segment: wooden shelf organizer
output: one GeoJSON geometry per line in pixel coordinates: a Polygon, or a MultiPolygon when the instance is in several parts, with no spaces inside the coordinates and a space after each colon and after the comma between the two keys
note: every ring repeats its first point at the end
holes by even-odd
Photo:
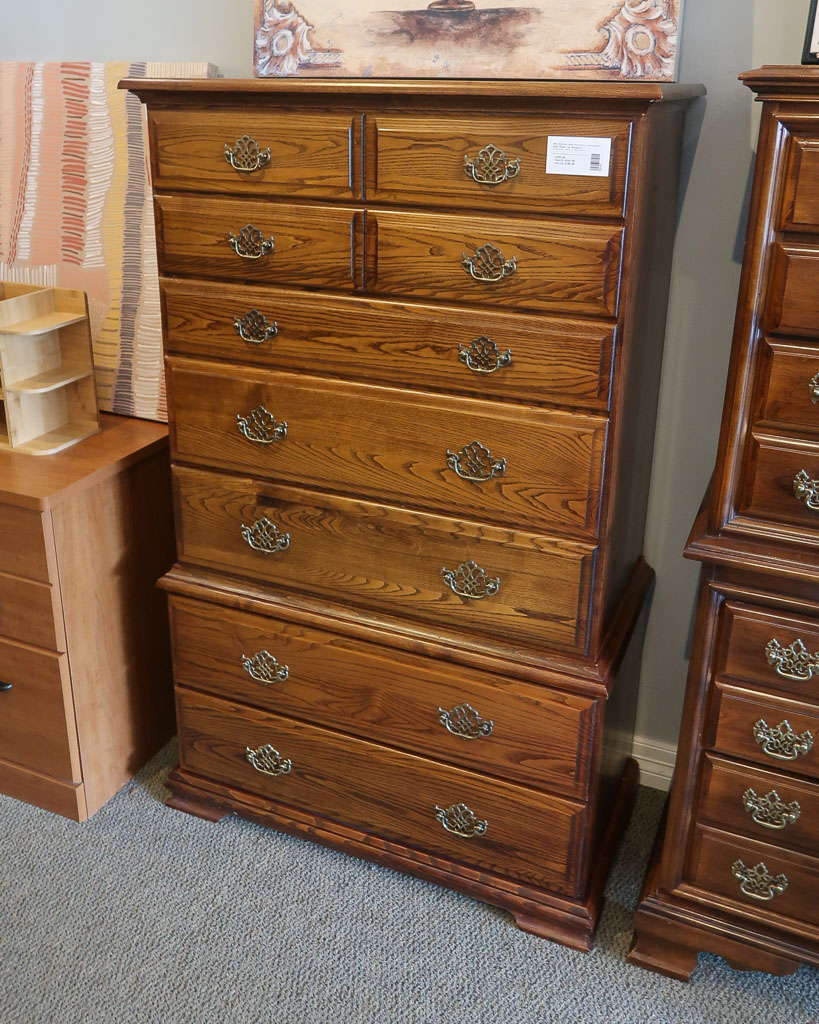
{"type": "Polygon", "coordinates": [[[0,450],[12,450],[35,455],[53,454],[100,430],[86,294],[82,291],[0,282],[0,450]]]}

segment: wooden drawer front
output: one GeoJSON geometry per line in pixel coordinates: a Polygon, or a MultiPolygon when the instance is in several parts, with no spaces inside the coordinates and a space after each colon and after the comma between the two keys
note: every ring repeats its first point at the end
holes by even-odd
{"type": "Polygon", "coordinates": [[[367,215],[367,289],[381,294],[559,312],[616,316],[623,229],[608,225],[550,221],[390,212],[367,215]],[[465,258],[472,259],[477,280],[464,264],[465,258]]]}
{"type": "Polygon", "coordinates": [[[760,684],[764,688],[775,688],[802,700],[819,698],[819,620],[807,617],[775,613],[765,608],[729,602],[724,605],[724,638],[717,664],[717,674],[760,684]]]}
{"type": "Polygon", "coordinates": [[[594,701],[495,676],[488,676],[323,631],[263,616],[173,597],[171,607],[176,680],[187,686],[236,700],[513,781],[586,799],[595,705],[594,701]],[[450,712],[449,727],[441,719],[440,711],[450,712]]]}
{"type": "Polygon", "coordinates": [[[819,347],[811,345],[801,345],[765,339],[760,366],[760,388],[758,400],[758,419],[799,428],[803,427],[819,431],[819,347]]]}
{"type": "Polygon", "coordinates": [[[816,705],[786,699],[751,690],[718,683],[715,689],[714,710],[715,732],[712,746],[719,752],[758,763],[772,769],[784,770],[812,777],[819,777],[819,709],[816,705]]]}
{"type": "Polygon", "coordinates": [[[322,206],[299,206],[231,199],[213,199],[157,195],[156,201],[160,271],[171,274],[210,275],[232,279],[305,287],[352,290],[354,286],[353,223],[354,211],[322,206]],[[242,252],[254,252],[240,236],[247,226],[260,230],[266,243],[273,239],[274,248],[255,258],[242,257],[230,246],[231,235],[238,239],[237,244],[242,252]]]}
{"type": "Polygon", "coordinates": [[[448,206],[478,206],[497,209],[532,208],[564,213],[619,216],[623,213],[631,129],[631,121],[564,116],[558,117],[495,116],[471,117],[380,114],[368,121],[368,167],[367,196],[370,201],[394,202],[443,201],[448,206]],[[577,173],[547,173],[547,152],[550,136],[558,146],[567,136],[607,140],[598,152],[599,174],[577,173]]]}
{"type": "Polygon", "coordinates": [[[500,407],[466,398],[438,398],[418,393],[247,369],[240,378],[234,369],[169,360],[169,383],[174,412],[172,430],[177,458],[271,476],[280,482],[304,484],[457,514],[592,538],[596,535],[607,422],[571,414],[500,407]]]}
{"type": "Polygon", "coordinates": [[[732,908],[757,922],[796,931],[803,935],[805,926],[819,926],[819,901],[815,898],[819,885],[819,862],[813,858],[787,852],[779,847],[738,837],[712,829],[697,829],[690,858],[688,877],[696,888],[730,901],[732,908]],[[743,876],[737,879],[735,872],[743,876]]]}
{"type": "Polygon", "coordinates": [[[368,606],[383,612],[396,612],[481,633],[492,633],[524,643],[547,643],[564,648],[585,647],[589,592],[596,549],[587,545],[386,506],[307,492],[250,479],[178,467],[175,474],[179,515],[180,556],[183,560],[249,576],[268,583],[319,594],[341,602],[368,606]],[[254,544],[264,517],[289,538],[289,547],[269,555],[253,549],[242,535],[243,525],[254,531],[254,544]],[[498,591],[475,599],[454,594],[442,577],[444,568],[454,573],[453,586],[483,594],[479,582],[479,568],[485,571],[490,592],[500,578],[498,591]],[[471,574],[460,566],[477,563],[471,574]]]}
{"type": "Polygon", "coordinates": [[[819,337],[819,290],[816,285],[819,278],[819,247],[806,245],[776,245],[775,250],[774,265],[769,304],[765,319],[765,328],[772,332],[803,334],[819,337]]]}
{"type": "Polygon", "coordinates": [[[149,121],[153,159],[153,184],[155,189],[198,189],[210,191],[354,199],[353,178],[353,122],[349,115],[302,111],[297,114],[269,109],[262,113],[241,109],[198,111],[159,108],[150,110],[149,121]]]}
{"type": "Polygon", "coordinates": [[[40,651],[0,639],[0,681],[11,685],[11,689],[0,693],[0,758],[55,777],[79,781],[76,733],[72,709],[69,704],[70,687],[66,657],[40,651]]]}
{"type": "Polygon", "coordinates": [[[49,561],[44,530],[45,525],[43,515],[36,511],[0,504],[0,571],[47,583],[50,578],[49,561]]]}
{"type": "Polygon", "coordinates": [[[782,229],[815,231],[819,225],[819,137],[809,135],[796,130],[789,136],[785,186],[780,210],[779,225],[782,229]]]}
{"type": "Polygon", "coordinates": [[[65,639],[62,618],[62,610],[58,592],[52,586],[0,573],[0,634],[11,639],[58,651],[65,651],[65,639]]]}
{"type": "Polygon", "coordinates": [[[180,739],[180,763],[184,769],[309,812],[423,850],[531,884],[573,893],[575,887],[572,866],[585,806],[529,790],[262,711],[179,689],[177,693],[180,739]],[[463,802],[481,822],[487,822],[485,832],[468,838],[448,832],[436,818],[436,806],[444,811],[463,802]],[[292,765],[289,772],[275,776],[263,774],[248,762],[247,753],[269,745],[292,765]]]}
{"type": "Polygon", "coordinates": [[[705,757],[703,788],[698,815],[702,822],[747,834],[758,840],[778,844],[789,849],[799,849],[815,854],[819,848],[819,785],[776,772],[757,769],[709,755],[705,757]]]}
{"type": "Polygon", "coordinates": [[[458,392],[488,399],[498,398],[533,404],[564,404],[605,412],[609,403],[614,327],[605,324],[430,306],[409,306],[385,301],[292,292],[168,279],[162,282],[166,327],[166,350],[172,353],[250,363],[274,369],[295,370],[433,391],[458,392]],[[235,321],[248,339],[241,340],[235,321]]]}
{"type": "Polygon", "coordinates": [[[819,443],[796,438],[769,434],[756,433],[750,440],[749,452],[741,494],[740,512],[748,516],[781,523],[785,527],[801,528],[801,533],[807,530],[809,535],[819,530],[819,443]]]}

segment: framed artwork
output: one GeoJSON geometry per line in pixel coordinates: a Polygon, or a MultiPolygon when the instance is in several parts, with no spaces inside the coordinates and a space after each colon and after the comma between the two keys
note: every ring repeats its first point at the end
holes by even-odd
{"type": "Polygon", "coordinates": [[[811,0],[802,58],[802,64],[819,64],[819,0],[811,0]]]}
{"type": "Polygon", "coordinates": [[[682,0],[255,0],[253,74],[263,77],[299,75],[354,77],[384,77],[544,79],[558,78],[673,81],[675,75],[682,0]]]}

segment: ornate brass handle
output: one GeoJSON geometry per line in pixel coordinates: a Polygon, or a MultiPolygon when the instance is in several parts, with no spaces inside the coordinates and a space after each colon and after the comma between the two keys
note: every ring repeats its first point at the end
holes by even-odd
{"type": "Polygon", "coordinates": [[[262,231],[251,224],[247,224],[238,234],[229,233],[228,243],[238,256],[247,260],[257,260],[274,251],[275,245],[273,235],[268,239],[264,238],[262,231]]]}
{"type": "Polygon", "coordinates": [[[471,176],[477,183],[496,186],[517,176],[520,171],[520,157],[509,159],[504,151],[490,143],[479,151],[474,161],[468,155],[464,155],[464,170],[467,176],[471,176]]]}
{"type": "Polygon", "coordinates": [[[278,336],[278,323],[268,324],[266,317],[256,309],[252,309],[241,317],[234,315],[234,329],[242,340],[254,344],[260,344],[278,336]]]}
{"type": "Polygon", "coordinates": [[[517,260],[514,255],[510,260],[505,260],[501,251],[491,244],[488,244],[476,249],[475,255],[471,256],[464,252],[462,254],[462,265],[465,272],[471,275],[473,279],[485,283],[496,283],[516,272],[517,266],[517,260]]]}
{"type": "Polygon", "coordinates": [[[500,587],[500,578],[488,579],[485,570],[472,560],[459,565],[455,571],[442,567],[441,572],[443,581],[456,595],[473,599],[479,599],[497,594],[500,587]]]}
{"type": "Polygon", "coordinates": [[[484,482],[503,475],[506,469],[506,458],[493,459],[489,450],[477,441],[474,441],[457,452],[446,450],[447,466],[463,479],[475,482],[484,482]]]}
{"type": "Polygon", "coordinates": [[[804,501],[807,507],[813,511],[819,511],[819,480],[811,478],[806,470],[802,469],[795,477],[793,483],[793,488],[794,494],[798,500],[804,501]]]}
{"type": "Polygon", "coordinates": [[[753,868],[747,868],[742,860],[737,859],[732,866],[732,874],[740,883],[740,890],[748,897],[763,902],[767,902],[784,893],[788,886],[788,879],[784,874],[772,875],[765,864],[761,862],[753,868]]]}
{"type": "Polygon", "coordinates": [[[809,391],[810,399],[813,404],[819,403],[819,373],[818,373],[812,377],[809,383],[809,391]]]}
{"type": "Polygon", "coordinates": [[[468,347],[459,343],[458,359],[474,372],[484,374],[490,374],[495,372],[499,369],[510,365],[512,360],[511,348],[501,354],[495,342],[485,335],[473,340],[468,347]]]}
{"type": "Polygon", "coordinates": [[[224,146],[224,155],[227,162],[236,170],[243,173],[250,173],[261,169],[271,163],[271,151],[269,146],[262,150],[256,140],[246,133],[231,146],[226,142],[224,146]]]}
{"type": "Polygon", "coordinates": [[[750,814],[753,821],[762,826],[771,829],[779,830],[797,821],[801,813],[801,807],[797,800],[787,804],[782,801],[776,790],[772,790],[764,797],[758,796],[753,789],[749,788],[743,795],[743,807],[750,814]]]}
{"type": "Polygon", "coordinates": [[[769,727],[763,718],[754,724],[753,734],[755,741],[761,746],[764,753],[771,757],[781,760],[795,760],[801,755],[807,755],[813,747],[814,737],[810,730],[806,730],[800,735],[796,734],[787,720],[783,720],[777,727],[769,727]]]}
{"type": "Polygon", "coordinates": [[[251,526],[241,524],[241,536],[251,548],[264,554],[271,554],[286,550],[291,542],[289,534],[280,532],[277,526],[265,515],[262,519],[255,520],[251,526]]]}
{"type": "Polygon", "coordinates": [[[452,734],[461,738],[472,740],[491,735],[493,728],[493,721],[482,720],[479,714],[470,704],[465,702],[448,711],[442,707],[438,707],[438,714],[439,722],[452,734]]]}
{"type": "Polygon", "coordinates": [[[810,680],[814,674],[819,674],[819,652],[810,655],[802,639],[798,639],[787,647],[782,647],[774,637],[766,646],[765,651],[768,664],[774,666],[777,674],[787,679],[801,682],[810,680]]]}
{"type": "Polygon", "coordinates": [[[445,830],[461,837],[468,838],[485,835],[488,828],[488,820],[479,820],[469,807],[463,803],[458,803],[445,809],[435,805],[435,817],[442,825],[445,830]]]}
{"type": "Polygon", "coordinates": [[[246,758],[253,768],[261,773],[274,777],[290,773],[292,768],[292,760],[283,758],[272,745],[266,744],[254,749],[246,746],[246,758]]]}
{"type": "Polygon", "coordinates": [[[250,441],[259,444],[268,445],[287,438],[287,422],[277,422],[274,417],[264,406],[260,405],[253,410],[246,416],[237,415],[237,426],[240,433],[250,441]]]}
{"type": "Polygon", "coordinates": [[[242,666],[251,678],[265,685],[271,685],[288,680],[289,674],[289,669],[287,665],[278,663],[277,659],[266,650],[261,650],[251,657],[244,654],[240,655],[242,666]]]}

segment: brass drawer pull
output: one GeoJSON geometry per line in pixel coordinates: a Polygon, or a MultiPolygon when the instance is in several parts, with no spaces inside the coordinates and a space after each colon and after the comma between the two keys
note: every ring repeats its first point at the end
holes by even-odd
{"type": "Polygon", "coordinates": [[[231,146],[226,142],[224,146],[224,156],[226,161],[236,170],[243,173],[251,173],[269,165],[271,161],[271,151],[269,146],[262,150],[256,140],[246,133],[231,146]]]}
{"type": "Polygon", "coordinates": [[[501,354],[495,342],[485,335],[473,340],[468,347],[459,343],[458,358],[474,373],[489,374],[496,372],[500,368],[510,366],[512,359],[511,348],[501,354]]]}
{"type": "Polygon", "coordinates": [[[797,681],[809,681],[814,674],[819,674],[819,652],[810,655],[802,639],[798,639],[788,647],[782,647],[774,637],[766,646],[765,651],[768,664],[774,666],[777,674],[787,679],[797,681]]]}
{"type": "Polygon", "coordinates": [[[795,760],[801,755],[807,755],[813,747],[814,737],[810,730],[805,730],[800,736],[795,733],[787,720],[783,720],[776,728],[768,726],[764,719],[760,719],[755,723],[753,733],[755,741],[762,747],[764,753],[779,760],[795,760]]]}
{"type": "Polygon", "coordinates": [[[811,403],[815,404],[819,403],[819,373],[818,373],[812,377],[809,383],[809,392],[811,403]]]}
{"type": "Polygon", "coordinates": [[[797,821],[801,813],[801,807],[797,800],[786,805],[780,798],[776,790],[772,790],[764,797],[758,796],[753,789],[749,788],[743,795],[743,807],[750,814],[753,821],[761,826],[771,829],[780,830],[797,821]]]}
{"type": "Polygon", "coordinates": [[[473,560],[460,564],[456,570],[449,570],[442,566],[441,572],[443,581],[456,595],[473,599],[482,599],[487,596],[492,596],[498,593],[500,586],[499,576],[493,579],[488,578],[485,571],[473,560]]]}
{"type": "Polygon", "coordinates": [[[501,251],[491,244],[487,244],[477,249],[474,256],[470,256],[466,252],[462,252],[462,265],[465,272],[471,275],[475,280],[486,283],[496,283],[516,272],[517,266],[517,260],[514,255],[510,260],[505,260],[501,251]]]}
{"type": "Polygon", "coordinates": [[[465,739],[472,740],[491,735],[494,723],[490,720],[482,720],[477,711],[468,703],[463,703],[448,711],[441,707],[437,708],[439,721],[451,734],[465,739]]]}
{"type": "Polygon", "coordinates": [[[767,902],[784,893],[788,886],[788,879],[784,874],[772,875],[765,864],[761,862],[753,868],[747,868],[742,860],[737,859],[732,866],[732,875],[741,883],[740,888],[741,892],[753,899],[763,902],[767,902]]]}
{"type": "Polygon", "coordinates": [[[476,440],[463,448],[458,452],[446,451],[447,461],[447,466],[463,479],[475,482],[484,482],[503,475],[506,469],[506,458],[493,459],[489,450],[476,440]]]}
{"type": "Polygon", "coordinates": [[[268,325],[267,318],[256,309],[252,309],[240,317],[234,314],[234,328],[236,332],[243,341],[254,344],[261,344],[277,336],[278,332],[278,325],[276,321],[268,325]]]}
{"type": "Polygon", "coordinates": [[[253,410],[246,416],[237,415],[237,426],[240,433],[250,441],[259,444],[268,445],[287,438],[287,422],[277,422],[274,417],[264,406],[260,405],[253,410]]]}
{"type": "Polygon", "coordinates": [[[477,183],[496,186],[517,176],[521,169],[519,157],[510,159],[503,150],[491,143],[481,149],[474,160],[467,155],[464,156],[464,170],[467,176],[471,176],[477,183]]]}
{"type": "Polygon", "coordinates": [[[229,233],[228,243],[238,256],[247,260],[257,260],[274,251],[275,245],[273,236],[266,240],[260,229],[248,223],[237,235],[232,232],[229,233]]]}
{"type": "Polygon", "coordinates": [[[488,820],[479,820],[467,805],[459,802],[445,809],[435,805],[435,817],[442,825],[445,830],[449,832],[464,838],[471,838],[485,835],[488,828],[488,820]]]}
{"type": "Polygon", "coordinates": [[[819,511],[819,481],[810,477],[807,471],[803,469],[795,476],[793,483],[793,488],[794,494],[798,500],[804,501],[807,507],[813,511],[819,511]]]}
{"type": "Polygon", "coordinates": [[[253,768],[261,773],[274,777],[290,773],[292,768],[292,760],[283,758],[272,745],[267,744],[254,749],[246,747],[246,758],[253,768]]]}
{"type": "Polygon", "coordinates": [[[277,526],[266,516],[255,521],[252,525],[241,524],[241,536],[251,548],[264,554],[271,554],[286,550],[290,544],[290,536],[286,533],[280,533],[277,526]]]}
{"type": "Polygon", "coordinates": [[[277,659],[266,650],[258,651],[252,658],[242,653],[241,658],[242,667],[251,678],[266,685],[270,685],[288,680],[289,674],[289,669],[287,665],[278,663],[277,659]]]}
{"type": "Polygon", "coordinates": [[[0,681],[0,692],[7,692],[11,690],[14,684],[4,681],[0,681]]]}

